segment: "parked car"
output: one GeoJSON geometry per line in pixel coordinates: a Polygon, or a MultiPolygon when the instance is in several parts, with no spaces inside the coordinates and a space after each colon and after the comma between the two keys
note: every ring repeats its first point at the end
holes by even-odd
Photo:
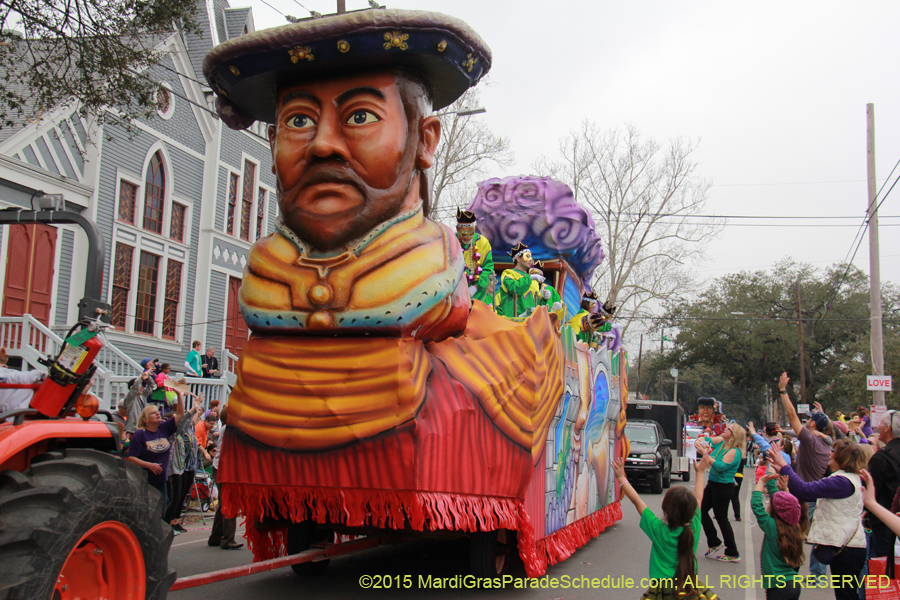
{"type": "Polygon", "coordinates": [[[634,402],[629,402],[626,408],[626,415],[629,422],[652,421],[658,424],[662,429],[661,439],[671,439],[669,473],[679,476],[682,481],[689,481],[693,470],[690,457],[690,445],[687,445],[684,433],[685,421],[683,408],[676,402],[661,400],[642,400],[634,402]]]}
{"type": "Polygon", "coordinates": [[[625,462],[625,472],[628,479],[633,485],[640,483],[649,483],[652,493],[662,493],[663,488],[668,488],[671,483],[672,461],[671,448],[673,444],[672,440],[664,437],[663,429],[658,422],[650,420],[629,420],[625,427],[625,433],[631,445],[630,452],[625,462]]]}

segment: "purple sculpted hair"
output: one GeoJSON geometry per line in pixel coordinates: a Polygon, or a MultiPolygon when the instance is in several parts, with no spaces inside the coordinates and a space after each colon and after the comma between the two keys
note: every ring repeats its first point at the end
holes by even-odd
{"type": "Polygon", "coordinates": [[[536,259],[544,260],[563,259],[574,269],[586,290],[590,289],[593,272],[605,257],[601,239],[596,235],[594,222],[587,210],[575,202],[574,195],[568,186],[549,178],[520,176],[486,180],[479,184],[477,195],[467,208],[477,214],[478,229],[491,243],[495,256],[504,256],[507,249],[522,241],[527,245],[536,259]]]}

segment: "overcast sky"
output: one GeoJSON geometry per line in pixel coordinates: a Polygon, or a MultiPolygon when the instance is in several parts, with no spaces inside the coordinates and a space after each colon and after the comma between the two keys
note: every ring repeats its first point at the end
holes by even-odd
{"type": "MultiPolygon", "coordinates": [[[[669,1],[551,2],[491,0],[378,0],[393,8],[433,10],[459,17],[476,30],[493,50],[493,66],[481,99],[488,113],[480,116],[494,132],[509,137],[517,163],[494,176],[527,174],[538,155],[557,156],[558,140],[586,118],[605,128],[634,124],[644,136],[664,142],[676,136],[698,141],[699,175],[713,182],[707,212],[719,215],[853,216],[845,220],[749,221],[780,226],[746,227],[747,220],[730,219],[719,239],[709,245],[709,262],[696,268],[704,280],[740,270],[766,268],[785,256],[822,267],[845,259],[866,209],[866,103],[875,104],[876,165],[879,187],[900,158],[900,41],[896,29],[900,19],[900,2],[669,1]]],[[[882,279],[900,283],[900,226],[900,199],[900,183],[880,208],[882,279]]],[[[257,29],[284,24],[284,18],[259,0],[251,0],[257,29]]],[[[309,16],[294,0],[266,0],[282,12],[300,17],[309,16]]],[[[324,13],[335,12],[335,0],[301,0],[304,7],[324,13]]],[[[856,254],[855,264],[868,272],[868,237],[856,254]]],[[[366,0],[346,0],[348,10],[367,8],[366,0]]]]}

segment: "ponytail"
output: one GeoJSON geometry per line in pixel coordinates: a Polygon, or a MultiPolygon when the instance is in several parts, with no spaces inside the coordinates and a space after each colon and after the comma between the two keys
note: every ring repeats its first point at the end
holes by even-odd
{"type": "Polygon", "coordinates": [[[677,542],[677,564],[675,572],[675,584],[680,597],[693,597],[696,592],[694,585],[696,578],[695,537],[697,532],[693,531],[691,524],[699,509],[697,500],[687,487],[680,486],[669,489],[663,499],[661,507],[670,531],[682,526],[677,542]]]}
{"type": "Polygon", "coordinates": [[[693,585],[696,580],[696,563],[694,549],[695,534],[691,528],[690,523],[686,523],[683,527],[682,531],[678,538],[677,551],[677,564],[675,572],[675,582],[677,591],[679,596],[691,596],[695,590],[693,585]]]}

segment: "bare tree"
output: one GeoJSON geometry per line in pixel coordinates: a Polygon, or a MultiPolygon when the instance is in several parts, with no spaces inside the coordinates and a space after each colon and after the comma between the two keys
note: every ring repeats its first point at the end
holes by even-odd
{"type": "Polygon", "coordinates": [[[668,300],[683,294],[691,288],[693,279],[686,267],[689,262],[703,258],[705,244],[721,231],[723,220],[702,216],[711,184],[696,173],[698,164],[691,157],[698,144],[675,139],[664,149],[655,140],[643,140],[634,126],[604,131],[586,120],[579,128],[560,141],[561,160],[555,162],[542,156],[533,167],[538,173],[551,176],[570,185],[578,201],[592,212],[600,235],[606,245],[606,259],[594,277],[593,285],[600,296],[606,288],[608,301],[619,306],[619,314],[628,325],[631,320],[648,316],[668,300]]]}
{"type": "Polygon", "coordinates": [[[433,185],[430,213],[439,220],[448,220],[454,215],[456,205],[466,205],[475,196],[475,186],[480,178],[484,176],[488,165],[509,166],[513,161],[509,139],[495,135],[477,116],[457,114],[462,111],[480,106],[480,97],[477,89],[471,88],[456,101],[440,113],[442,129],[440,141],[431,170],[433,185]]]}
{"type": "Polygon", "coordinates": [[[198,6],[195,0],[160,0],[149,2],[133,2],[121,0],[2,0],[0,7],[0,126],[13,126],[76,101],[87,111],[101,114],[102,107],[113,106],[128,119],[149,115],[158,107],[157,91],[160,85],[146,74],[147,68],[159,64],[164,55],[156,49],[158,43],[176,30],[176,24],[188,31],[198,31],[194,14],[198,6]]]}

